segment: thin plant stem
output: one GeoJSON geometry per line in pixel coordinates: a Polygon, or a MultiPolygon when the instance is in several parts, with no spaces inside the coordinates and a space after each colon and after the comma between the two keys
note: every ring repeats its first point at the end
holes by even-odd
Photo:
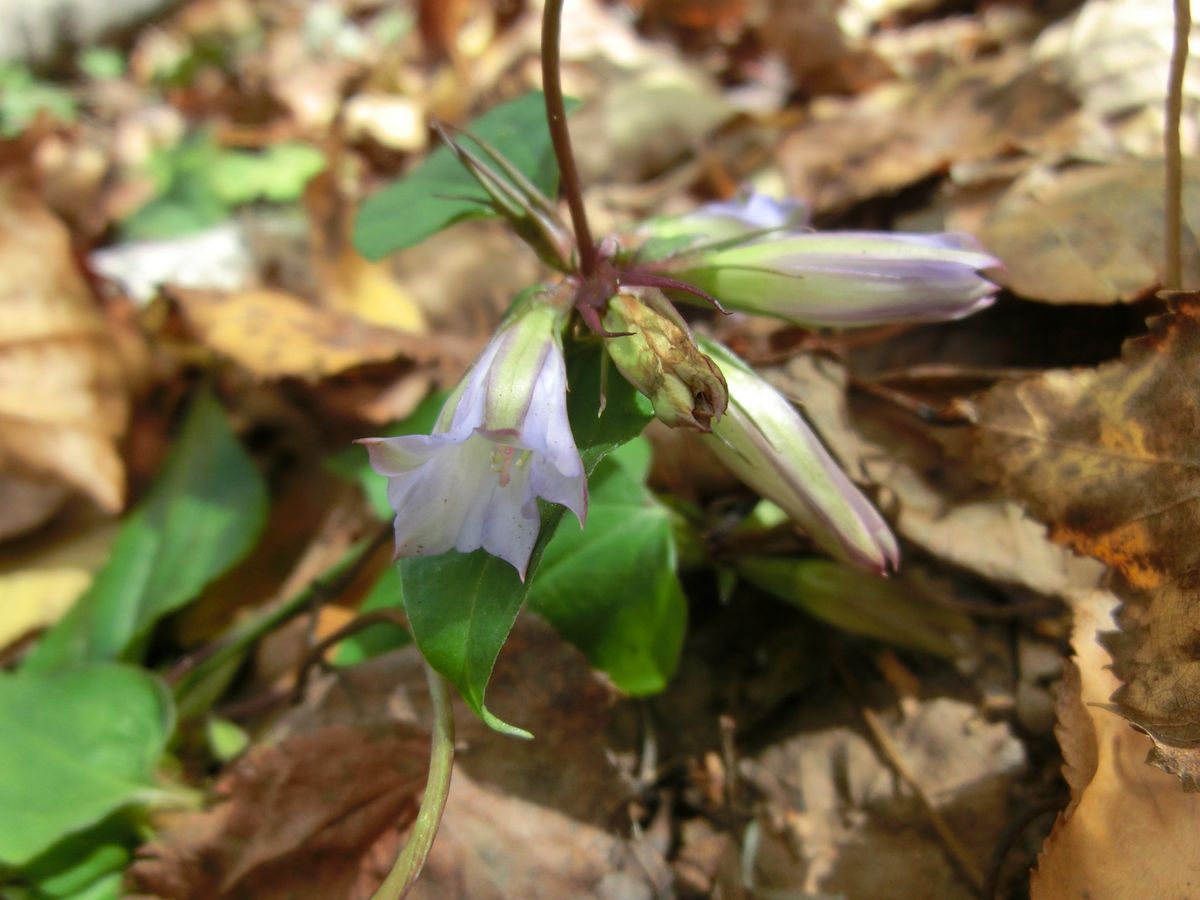
{"type": "Polygon", "coordinates": [[[436,836],[449,791],[454,757],[454,724],[449,683],[426,662],[425,669],[432,704],[433,726],[429,772],[424,796],[408,841],[399,853],[391,871],[373,896],[373,900],[398,900],[406,895],[420,874],[436,836]]]}
{"type": "Polygon", "coordinates": [[[1184,79],[1188,53],[1188,44],[1191,27],[1190,0],[1175,0],[1175,28],[1167,95],[1164,146],[1166,170],[1165,203],[1165,289],[1174,291],[1182,289],[1182,158],[1180,134],[1180,123],[1182,112],[1184,79]]]}
{"type": "Polygon", "coordinates": [[[546,0],[543,17],[541,55],[544,95],[548,125],[559,170],[563,192],[570,212],[578,248],[581,273],[585,278],[591,276],[597,266],[597,249],[590,231],[583,200],[581,183],[571,146],[562,91],[560,69],[560,43],[561,17],[564,0],[546,0]]]}

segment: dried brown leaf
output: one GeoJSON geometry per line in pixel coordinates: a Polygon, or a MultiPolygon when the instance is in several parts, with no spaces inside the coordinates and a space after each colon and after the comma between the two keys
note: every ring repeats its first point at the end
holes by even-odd
{"type": "Polygon", "coordinates": [[[1195,600],[1200,584],[1200,459],[1196,455],[1200,421],[1200,296],[1180,298],[1172,313],[1151,320],[1149,335],[1127,342],[1121,359],[1090,370],[1052,371],[1024,381],[1001,383],[980,400],[975,411],[977,426],[974,461],[1048,525],[1053,539],[1110,565],[1117,573],[1116,591],[1124,602],[1117,619],[1121,631],[1107,638],[1117,676],[1124,684],[1114,698],[1122,713],[1154,734],[1161,766],[1179,773],[1186,787],[1196,787],[1196,750],[1200,737],[1200,615],[1195,600]]]}
{"type": "MultiPolygon", "coordinates": [[[[518,741],[490,730],[462,704],[456,705],[458,751],[446,810],[428,864],[409,897],[442,900],[497,900],[518,897],[530,900],[556,900],[563,897],[655,897],[651,885],[666,877],[661,859],[649,848],[627,838],[629,788],[613,762],[607,730],[616,694],[592,672],[585,658],[539,619],[522,615],[502,652],[488,690],[489,706],[535,733],[532,741],[518,741]]],[[[419,659],[413,647],[316,682],[310,704],[284,724],[284,732],[355,721],[365,709],[387,709],[398,717],[421,719],[428,715],[428,701],[419,659]]]]}
{"type": "Polygon", "coordinates": [[[368,324],[356,316],[314,306],[290,294],[267,289],[252,290],[228,295],[209,291],[176,289],[172,293],[186,320],[203,344],[240,365],[252,376],[267,379],[294,377],[315,381],[366,364],[388,362],[398,358],[427,359],[432,355],[429,342],[412,335],[368,324]]]}
{"type": "Polygon", "coordinates": [[[373,846],[382,841],[392,851],[395,831],[413,819],[423,786],[428,755],[428,736],[414,726],[396,722],[378,722],[373,724],[337,725],[252,749],[219,779],[216,790],[224,799],[208,811],[179,816],[157,839],[144,847],[127,875],[135,892],[180,900],[311,897],[369,898],[380,874],[373,846]]]}
{"type": "Polygon", "coordinates": [[[852,100],[818,107],[814,119],[789,135],[780,148],[780,162],[790,194],[808,199],[818,212],[840,209],[882,193],[893,192],[961,163],[988,161],[1017,152],[1034,155],[1074,143],[1076,100],[1029,65],[1026,53],[1015,48],[1001,56],[959,66],[907,83],[891,82],[852,100]]]}
{"type": "Polygon", "coordinates": [[[115,444],[125,428],[128,416],[128,400],[120,361],[109,330],[73,256],[68,229],[43,205],[30,187],[19,183],[19,174],[11,170],[0,179],[0,472],[10,476],[63,483],[93,498],[106,511],[117,512],[124,502],[125,472],[115,444]]]}
{"type": "Polygon", "coordinates": [[[1200,856],[1194,852],[1195,823],[1200,813],[1200,795],[1180,793],[1176,780],[1142,763],[1153,741],[1105,708],[1108,696],[1119,686],[1099,637],[1114,626],[1111,613],[1117,598],[1100,590],[1074,596],[1075,625],[1072,641],[1075,653],[1059,695],[1057,732],[1064,756],[1064,772],[1072,791],[1072,803],[1060,817],[1046,843],[1031,881],[1032,900],[1122,900],[1133,897],[1192,897],[1200,890],[1200,856]]]}
{"type": "MultiPolygon", "coordinates": [[[[828,704],[797,715],[788,739],[772,744],[749,767],[750,778],[768,799],[757,823],[758,836],[750,846],[755,895],[838,896],[884,900],[908,900],[914,896],[967,899],[975,894],[954,867],[911,789],[898,779],[876,747],[860,733],[859,712],[840,703],[841,722],[830,728],[828,704]]],[[[894,749],[935,809],[959,837],[966,853],[982,868],[1002,826],[1012,781],[1024,766],[1024,750],[1005,723],[986,723],[972,705],[944,697],[912,705],[912,715],[880,717],[894,749]]]]}
{"type": "MultiPolygon", "coordinates": [[[[1031,187],[1018,184],[1008,191],[987,219],[980,237],[985,245],[1006,264],[1005,285],[1025,297],[1061,303],[1108,303],[1135,300],[1162,283],[1164,206],[1163,201],[1164,168],[1161,160],[1136,161],[1062,171],[1048,184],[1031,187]]],[[[1200,167],[1190,167],[1184,183],[1184,210],[1192,211],[1191,236],[1200,225],[1200,167]]],[[[1200,249],[1193,235],[1185,243],[1184,285],[1192,290],[1200,286],[1200,249]]]]}
{"type": "Polygon", "coordinates": [[[771,378],[790,396],[799,402],[826,442],[851,473],[879,487],[880,503],[901,535],[936,557],[1005,584],[1019,584],[1046,595],[1059,595],[1075,587],[1097,583],[1103,568],[1090,560],[1082,560],[1050,541],[1042,524],[1033,520],[1014,502],[981,495],[977,489],[956,482],[953,472],[947,472],[943,449],[926,430],[910,420],[907,428],[898,427],[894,421],[879,422],[861,417],[852,422],[846,406],[846,370],[832,360],[805,355],[795,357],[771,378]],[[869,427],[869,437],[858,429],[869,427]]]}

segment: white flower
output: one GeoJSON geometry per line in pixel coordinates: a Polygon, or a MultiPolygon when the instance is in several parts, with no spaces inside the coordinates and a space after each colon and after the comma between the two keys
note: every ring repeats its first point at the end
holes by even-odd
{"type": "Polygon", "coordinates": [[[566,373],[561,345],[562,311],[532,295],[515,309],[448,400],[431,434],[364,439],[374,470],[388,478],[388,498],[395,511],[396,557],[437,555],[453,549],[466,553],[480,548],[512,564],[523,579],[541,526],[537,497],[567,507],[583,522],[587,506],[587,477],[569,425],[566,404],[566,373]]]}

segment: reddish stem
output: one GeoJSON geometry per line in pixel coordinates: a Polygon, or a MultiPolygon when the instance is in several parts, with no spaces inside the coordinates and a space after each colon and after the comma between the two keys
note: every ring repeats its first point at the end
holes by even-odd
{"type": "Polygon", "coordinates": [[[578,247],[581,273],[585,279],[592,275],[597,266],[597,250],[589,228],[582,195],[581,183],[571,146],[561,85],[559,48],[563,0],[546,0],[543,18],[541,56],[544,94],[548,125],[560,173],[562,188],[570,213],[578,247]]]}

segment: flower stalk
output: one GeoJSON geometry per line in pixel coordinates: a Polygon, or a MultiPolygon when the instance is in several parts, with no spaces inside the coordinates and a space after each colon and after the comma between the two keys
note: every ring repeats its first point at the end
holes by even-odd
{"type": "Polygon", "coordinates": [[[560,65],[560,40],[563,0],[546,0],[543,16],[541,54],[543,88],[549,129],[560,174],[561,185],[570,213],[578,247],[580,271],[585,279],[590,278],[596,270],[598,256],[595,242],[591,233],[583,200],[581,183],[571,146],[561,82],[560,65]]]}
{"type": "Polygon", "coordinates": [[[436,836],[448,796],[454,760],[454,722],[449,683],[426,662],[424,666],[430,694],[433,724],[429,773],[424,796],[408,840],[400,852],[389,874],[373,895],[372,900],[398,900],[406,895],[421,873],[436,836]]]}

